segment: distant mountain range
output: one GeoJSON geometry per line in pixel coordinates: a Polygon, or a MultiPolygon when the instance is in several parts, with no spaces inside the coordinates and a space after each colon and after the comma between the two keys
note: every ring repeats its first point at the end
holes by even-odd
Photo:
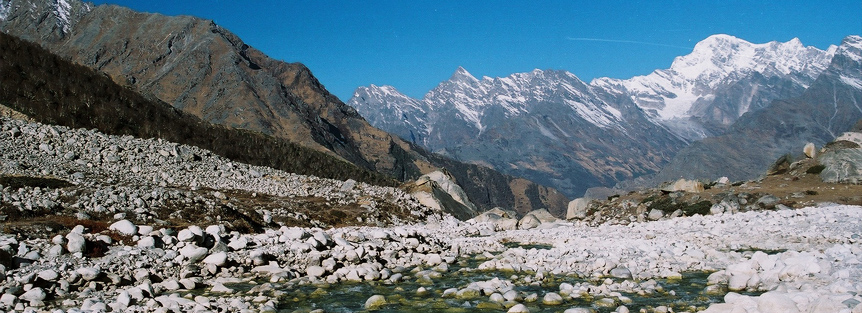
{"type": "MultiPolygon", "coordinates": [[[[507,77],[477,79],[461,68],[421,99],[407,97],[390,86],[359,87],[349,103],[373,125],[434,151],[468,162],[486,165],[507,173],[556,187],[571,197],[581,196],[589,187],[610,186],[636,178],[666,179],[682,176],[691,178],[710,179],[726,176],[742,179],[758,175],[769,165],[760,158],[774,160],[775,155],[789,152],[808,141],[825,142],[823,138],[800,134],[796,140],[767,151],[756,160],[718,160],[712,155],[704,156],[691,150],[691,144],[700,140],[739,132],[757,125],[747,115],[774,116],[770,108],[779,100],[800,98],[827,71],[848,70],[835,68],[835,57],[846,54],[851,36],[840,47],[832,46],[825,50],[803,46],[799,40],[755,44],[727,35],[714,35],[698,43],[690,54],[676,58],[670,68],[625,80],[600,77],[587,84],[570,72],[547,70],[513,74],[507,77]],[[684,165],[698,166],[699,171],[689,172],[684,165]],[[672,162],[680,152],[687,159],[672,162]]],[[[752,147],[739,143],[752,141],[743,137],[734,138],[735,143],[722,146],[726,153],[752,147]]],[[[849,120],[858,116],[843,105],[834,112],[849,120]]],[[[831,132],[840,132],[845,123],[834,123],[831,132]]],[[[817,99],[808,99],[814,107],[824,105],[817,99]]],[[[810,124],[807,119],[784,122],[810,124]]],[[[775,137],[759,135],[767,142],[775,137]]],[[[706,141],[693,146],[711,145],[706,141]]]]}
{"type": "Polygon", "coordinates": [[[372,126],[353,109],[329,93],[304,65],[276,60],[247,45],[237,36],[211,21],[189,16],[170,17],[158,14],[142,13],[114,5],[95,6],[76,0],[0,0],[0,31],[34,42],[63,57],[105,73],[115,81],[148,97],[162,101],[208,121],[231,127],[259,132],[288,140],[399,180],[406,181],[440,168],[446,168],[464,188],[470,198],[481,210],[499,206],[525,212],[541,207],[561,215],[568,199],[556,190],[479,166],[458,162],[434,154],[372,126]]]}

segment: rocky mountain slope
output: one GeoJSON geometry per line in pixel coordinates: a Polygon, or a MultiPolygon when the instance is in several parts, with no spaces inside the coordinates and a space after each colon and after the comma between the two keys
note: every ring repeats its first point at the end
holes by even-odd
{"type": "Polygon", "coordinates": [[[561,213],[566,198],[548,187],[528,185],[544,194],[559,196],[539,197],[537,193],[527,194],[514,188],[521,184],[519,180],[474,166],[447,161],[434,163],[440,158],[371,126],[352,108],[331,95],[306,67],[298,63],[287,63],[270,58],[261,52],[243,43],[240,38],[210,21],[188,16],[171,17],[137,12],[113,5],[92,6],[76,0],[39,1],[3,0],[0,18],[0,31],[39,43],[55,53],[105,73],[114,80],[153,98],[161,100],[210,122],[260,132],[289,140],[314,149],[337,156],[361,167],[388,175],[404,181],[447,165],[460,184],[470,184],[464,188],[475,203],[483,209],[528,205],[517,209],[527,211],[539,206],[552,208],[561,213]],[[514,202],[527,197],[530,201],[514,202]]]}
{"type": "Polygon", "coordinates": [[[4,75],[0,76],[0,104],[6,104],[36,121],[78,128],[97,129],[112,135],[156,138],[199,147],[235,161],[276,168],[293,173],[345,180],[350,179],[380,185],[394,186],[400,183],[388,176],[362,168],[331,155],[295,144],[288,141],[254,132],[231,129],[223,126],[211,124],[162,102],[148,99],[128,88],[117,85],[109,78],[89,68],[71,63],[46,51],[37,45],[0,32],[0,70],[4,75]]]}
{"type": "Polygon", "coordinates": [[[697,44],[691,54],[677,58],[671,68],[626,80],[599,78],[587,84],[569,72],[536,70],[500,78],[475,78],[462,68],[421,99],[411,99],[390,86],[359,87],[349,102],[374,125],[428,148],[464,161],[488,165],[501,171],[557,187],[571,196],[579,196],[588,187],[613,185],[619,181],[657,172],[682,148],[692,141],[724,133],[745,112],[760,110],[771,101],[800,95],[826,67],[835,51],[834,47],[824,51],[802,45],[798,40],[782,43],[753,44],[727,35],[714,35],[697,44]]]}

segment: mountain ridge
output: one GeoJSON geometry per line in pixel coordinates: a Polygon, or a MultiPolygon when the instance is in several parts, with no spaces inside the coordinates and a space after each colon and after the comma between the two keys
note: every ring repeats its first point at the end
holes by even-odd
{"type": "Polygon", "coordinates": [[[420,100],[407,97],[392,87],[360,87],[348,104],[355,107],[371,123],[432,150],[466,162],[481,164],[563,190],[568,196],[573,197],[594,185],[613,185],[615,181],[655,171],[662,167],[658,161],[669,157],[656,155],[678,150],[684,143],[661,126],[650,123],[642,112],[630,100],[595,89],[567,71],[537,70],[505,77],[476,79],[461,67],[452,75],[452,79],[443,82],[420,100]],[[594,134],[613,133],[623,144],[617,144],[594,134]],[[602,153],[615,154],[617,159],[599,158],[602,153]],[[532,152],[538,149],[547,153],[542,156],[532,152]],[[657,139],[645,134],[661,134],[657,139]]]}
{"type": "MultiPolygon", "coordinates": [[[[825,50],[804,46],[798,38],[783,43],[775,41],[762,44],[754,44],[730,35],[719,34],[710,36],[697,44],[690,54],[676,57],[669,69],[659,69],[647,75],[633,77],[625,80],[621,79],[600,78],[592,80],[591,85],[601,86],[615,92],[632,94],[638,106],[645,109],[658,122],[695,117],[702,118],[726,127],[737,118],[751,109],[758,109],[757,104],[752,108],[753,98],[732,109],[709,116],[709,110],[714,102],[716,92],[722,85],[742,80],[747,76],[757,73],[766,77],[788,77],[802,89],[807,88],[828,65],[837,47],[833,45],[825,50]]],[[[681,131],[677,133],[688,139],[701,139],[701,137],[681,131]]]]}
{"type": "Polygon", "coordinates": [[[692,53],[676,58],[671,68],[626,80],[602,78],[586,83],[570,72],[559,70],[535,70],[502,77],[477,79],[462,67],[420,99],[413,99],[388,86],[383,91],[371,86],[358,88],[348,104],[354,107],[372,124],[420,145],[463,161],[487,165],[504,172],[554,186],[575,197],[591,186],[612,186],[617,182],[658,172],[681,149],[694,141],[726,132],[739,117],[750,111],[762,109],[774,100],[798,96],[815,80],[837,49],[835,45],[825,50],[805,46],[797,39],[782,43],[754,44],[729,35],[713,35],[696,45],[692,53]],[[534,151],[511,152],[504,140],[534,151]],[[662,108],[674,111],[669,115],[661,115],[662,108]],[[531,134],[515,134],[514,128],[531,134]],[[759,62],[768,63],[755,67],[748,66],[759,62]],[[728,68],[720,67],[726,63],[734,65],[728,68]],[[573,121],[564,123],[563,116],[573,121]],[[543,139],[551,142],[538,145],[543,139]]]}

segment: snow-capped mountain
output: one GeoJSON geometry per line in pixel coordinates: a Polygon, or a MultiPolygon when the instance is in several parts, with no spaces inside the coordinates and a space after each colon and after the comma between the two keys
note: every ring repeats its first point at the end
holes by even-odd
{"type": "Polygon", "coordinates": [[[828,65],[837,48],[833,45],[824,51],[813,47],[805,47],[797,38],[787,42],[772,42],[761,44],[754,44],[729,35],[713,35],[696,44],[692,53],[676,58],[669,69],[657,70],[650,74],[625,80],[606,78],[594,79],[591,84],[617,94],[630,96],[637,105],[647,111],[652,119],[669,127],[682,137],[694,140],[718,134],[746,112],[761,108],[778,97],[785,97],[789,94],[770,95],[775,88],[789,89],[798,94],[812,83],[828,65]],[[754,85],[758,88],[738,88],[745,86],[737,84],[750,80],[762,80],[768,85],[770,80],[782,81],[782,86],[767,86],[762,90],[759,83],[754,85]],[[686,123],[693,118],[700,120],[702,125],[686,123]],[[729,96],[723,92],[733,88],[749,90],[734,90],[729,96]],[[737,97],[737,99],[726,99],[726,97],[737,97]]]}
{"type": "Polygon", "coordinates": [[[539,70],[502,77],[477,79],[463,68],[458,68],[450,79],[441,83],[419,100],[405,96],[390,86],[359,87],[348,104],[355,107],[372,124],[433,150],[467,162],[479,163],[559,189],[570,196],[579,196],[589,186],[614,184],[618,180],[656,171],[672,153],[684,146],[684,142],[659,125],[650,122],[642,111],[628,98],[620,98],[587,84],[567,71],[539,70]]]}
{"type": "MultiPolygon", "coordinates": [[[[483,77],[480,81],[463,68],[459,67],[451,77],[426,94],[422,100],[413,99],[399,92],[393,86],[379,86],[359,87],[348,103],[358,109],[373,125],[387,125],[386,129],[414,142],[435,150],[448,148],[459,144],[451,142],[450,136],[437,136],[443,132],[452,132],[439,129],[438,126],[449,128],[453,127],[464,128],[465,136],[474,138],[486,130],[488,125],[496,125],[498,117],[511,118],[527,114],[539,103],[553,101],[565,104],[568,111],[596,127],[624,129],[621,125],[623,121],[622,113],[616,108],[601,100],[591,87],[569,72],[536,70],[525,73],[518,73],[502,78],[483,77]]],[[[571,137],[557,125],[548,126],[559,130],[566,137],[571,137]]],[[[542,126],[544,134],[554,137],[548,129],[542,126]]]]}
{"type": "Polygon", "coordinates": [[[696,142],[680,151],[669,164],[652,179],[644,181],[646,185],[680,177],[693,178],[714,178],[725,175],[733,180],[750,179],[761,175],[769,165],[782,155],[789,153],[793,155],[801,153],[803,145],[810,142],[819,147],[835,138],[855,125],[862,119],[862,36],[847,36],[835,51],[832,59],[828,66],[810,86],[799,96],[775,101],[765,108],[741,116],[726,133],[696,142]]]}
{"type": "Polygon", "coordinates": [[[381,124],[375,127],[381,128],[385,125],[388,132],[397,134],[403,138],[415,143],[420,142],[427,136],[428,132],[423,130],[427,122],[427,113],[428,109],[423,102],[411,98],[401,93],[391,86],[378,86],[372,85],[368,87],[359,87],[355,92],[353,97],[356,103],[363,103],[366,107],[373,108],[368,110],[368,114],[364,116],[368,121],[372,123],[376,122],[381,124]],[[396,119],[389,119],[394,116],[396,119]]]}
{"type": "Polygon", "coordinates": [[[432,108],[445,108],[450,103],[461,115],[463,119],[473,123],[478,130],[482,131],[485,127],[482,122],[483,111],[494,106],[502,108],[506,118],[528,113],[530,102],[551,100],[554,96],[561,97],[580,116],[596,126],[603,127],[611,127],[620,122],[621,117],[619,111],[601,102],[589,102],[597,97],[591,93],[590,88],[573,74],[561,71],[542,71],[537,69],[531,72],[514,74],[504,78],[483,77],[480,81],[460,66],[450,79],[429,92],[424,99],[432,108]]]}
{"type": "Polygon", "coordinates": [[[833,46],[825,50],[805,46],[798,40],[755,44],[727,35],[714,35],[697,44],[690,54],[676,58],[670,68],[625,80],[600,77],[587,84],[567,71],[539,70],[496,78],[484,77],[479,80],[463,68],[458,68],[449,80],[442,82],[421,99],[407,97],[390,86],[359,87],[348,104],[356,108],[370,123],[435,151],[444,153],[464,161],[485,164],[502,171],[556,187],[571,196],[579,196],[587,187],[612,185],[618,181],[657,172],[681,149],[693,141],[722,134],[743,114],[767,107],[773,100],[797,97],[828,67],[838,47],[833,46]]]}

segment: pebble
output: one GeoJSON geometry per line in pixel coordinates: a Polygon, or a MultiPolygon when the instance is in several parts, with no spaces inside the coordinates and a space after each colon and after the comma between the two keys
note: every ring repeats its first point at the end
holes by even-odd
{"type": "Polygon", "coordinates": [[[91,281],[97,279],[101,274],[102,273],[100,269],[95,267],[84,267],[76,270],[77,274],[79,274],[81,278],[82,278],[87,281],[91,281]]]}
{"type": "Polygon", "coordinates": [[[41,279],[47,281],[52,282],[57,280],[59,276],[59,275],[55,270],[47,269],[49,270],[44,270],[39,272],[37,276],[41,279]]]}
{"type": "Polygon", "coordinates": [[[309,266],[306,270],[306,274],[310,277],[318,278],[323,276],[324,275],[326,271],[323,267],[317,266],[309,266]]]}
{"type": "Polygon", "coordinates": [[[207,254],[208,250],[202,247],[198,247],[194,245],[187,245],[180,249],[180,254],[186,258],[192,263],[196,262],[204,258],[207,254]]]}

